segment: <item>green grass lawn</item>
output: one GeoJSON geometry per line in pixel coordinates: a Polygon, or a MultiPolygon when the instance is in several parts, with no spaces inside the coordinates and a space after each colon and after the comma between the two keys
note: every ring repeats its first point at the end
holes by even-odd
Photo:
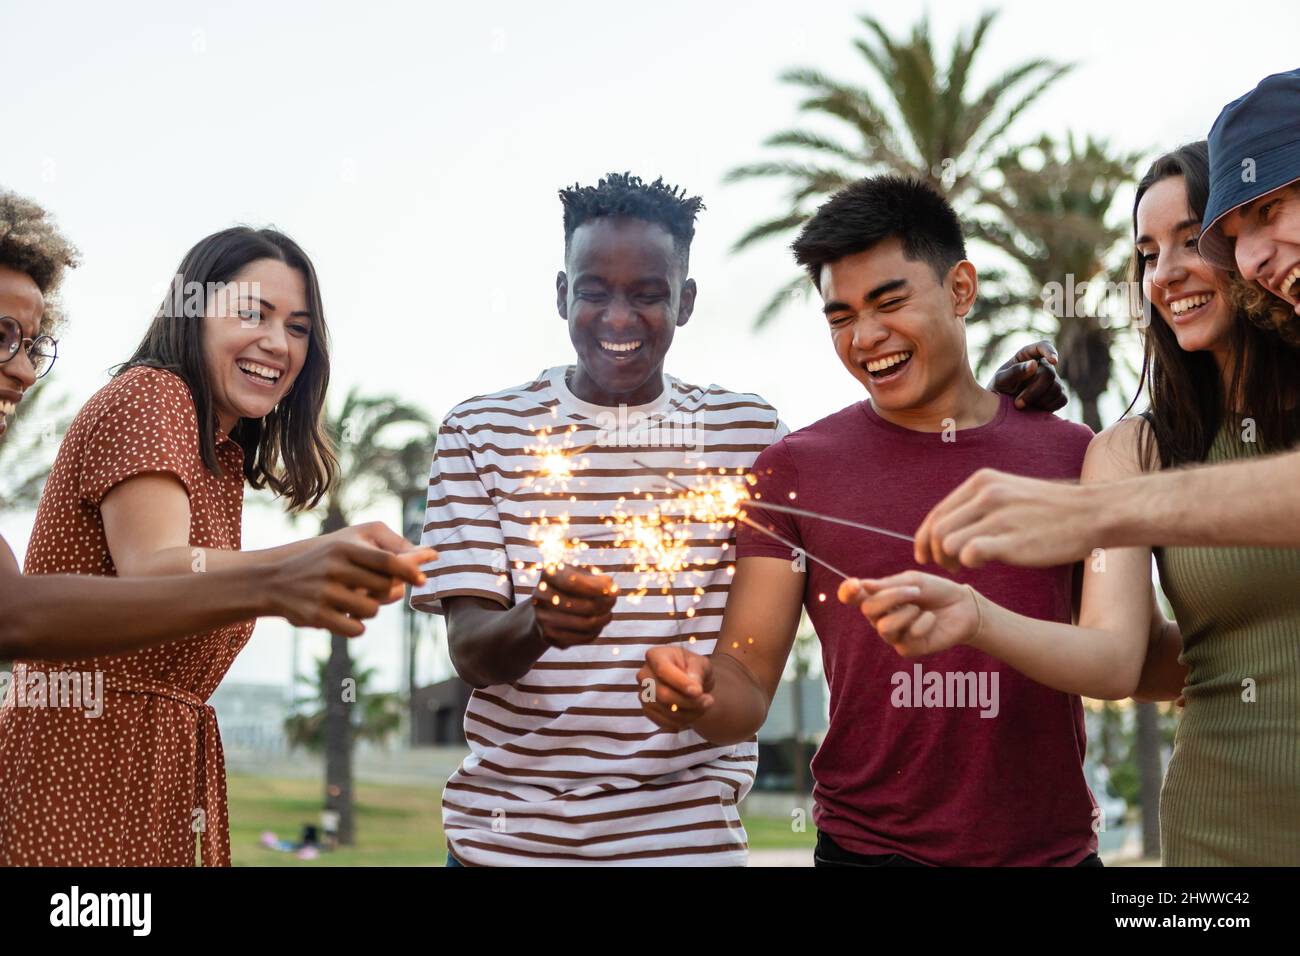
{"type": "MultiPolygon", "coordinates": [[[[429,787],[384,785],[359,783],[356,788],[357,846],[321,854],[316,860],[300,861],[292,854],[265,850],[260,844],[261,833],[270,830],[282,839],[297,840],[305,823],[319,823],[322,785],[318,780],[287,779],[231,774],[228,779],[232,856],[234,866],[441,866],[447,854],[441,825],[440,792],[429,787]]],[[[751,849],[812,848],[816,837],[811,825],[806,833],[792,832],[789,819],[744,817],[751,849]]]]}
{"type": "Polygon", "coordinates": [[[359,783],[356,788],[357,845],[320,855],[315,860],[301,861],[294,854],[271,851],[259,845],[262,832],[270,830],[282,839],[297,841],[305,823],[319,824],[322,786],[319,780],[282,779],[231,774],[228,779],[232,858],[234,866],[394,866],[441,865],[446,855],[439,804],[439,792],[428,787],[378,785],[359,783]]]}

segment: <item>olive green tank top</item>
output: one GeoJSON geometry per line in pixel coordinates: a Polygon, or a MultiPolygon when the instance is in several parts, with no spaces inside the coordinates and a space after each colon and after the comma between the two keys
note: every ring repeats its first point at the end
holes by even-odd
{"type": "MultiPolygon", "coordinates": [[[[1173,547],[1155,549],[1161,584],[1172,605],[1183,637],[1183,662],[1189,667],[1183,711],[1160,798],[1162,852],[1165,865],[1300,865],[1300,549],[1173,547]]],[[[1207,463],[1260,456],[1259,445],[1244,441],[1236,426],[1222,429],[1207,457],[1207,463]]],[[[1256,493],[1268,497],[1270,488],[1258,488],[1256,493]]]]}

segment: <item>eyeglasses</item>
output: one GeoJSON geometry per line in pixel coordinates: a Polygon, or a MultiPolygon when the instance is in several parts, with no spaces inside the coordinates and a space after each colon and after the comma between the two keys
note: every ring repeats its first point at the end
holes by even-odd
{"type": "Polygon", "coordinates": [[[48,335],[40,335],[33,339],[24,337],[22,328],[17,320],[9,316],[0,316],[0,365],[7,363],[17,355],[20,349],[24,348],[35,373],[35,377],[39,379],[49,372],[53,365],[57,356],[57,341],[48,335]]]}

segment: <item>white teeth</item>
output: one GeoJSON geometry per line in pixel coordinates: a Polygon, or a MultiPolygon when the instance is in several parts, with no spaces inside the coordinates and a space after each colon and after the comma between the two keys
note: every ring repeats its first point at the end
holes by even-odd
{"type": "Polygon", "coordinates": [[[610,341],[600,340],[601,348],[607,351],[618,352],[628,352],[633,351],[640,347],[642,343],[640,340],[630,342],[620,343],[610,341]]]}
{"type": "Polygon", "coordinates": [[[869,372],[879,372],[898,364],[911,357],[912,353],[910,351],[893,354],[868,363],[866,367],[869,372]]]}
{"type": "Polygon", "coordinates": [[[1194,309],[1210,301],[1213,295],[1204,293],[1185,297],[1177,300],[1171,300],[1169,303],[1169,308],[1174,315],[1181,315],[1194,309]]]}
{"type": "Polygon", "coordinates": [[[15,411],[16,405],[15,403],[0,401],[0,415],[6,416],[11,415],[15,411]]]}
{"type": "Polygon", "coordinates": [[[1297,288],[1297,283],[1300,283],[1300,265],[1297,265],[1283,280],[1280,286],[1280,290],[1284,296],[1288,296],[1295,297],[1300,296],[1300,288],[1297,288]]]}
{"type": "Polygon", "coordinates": [[[239,360],[236,365],[246,372],[250,372],[261,377],[276,381],[281,375],[281,371],[247,360],[239,360]]]}

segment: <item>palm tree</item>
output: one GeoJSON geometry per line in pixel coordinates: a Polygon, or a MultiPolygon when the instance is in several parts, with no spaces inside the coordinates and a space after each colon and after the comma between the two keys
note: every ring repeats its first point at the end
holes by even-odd
{"type": "MultiPolygon", "coordinates": [[[[920,176],[943,189],[960,213],[978,198],[990,159],[1017,117],[1070,68],[1043,58],[1028,60],[1009,69],[981,92],[970,87],[970,71],[997,12],[986,12],[969,32],[958,36],[945,67],[938,66],[927,16],[914,26],[909,39],[892,38],[870,15],[859,18],[870,36],[853,41],[884,94],[830,78],[818,70],[800,67],[782,73],[782,81],[808,90],[799,110],[814,118],[830,118],[845,126],[856,139],[852,144],[815,132],[797,129],[778,132],[764,141],[767,147],[798,150],[802,158],[759,162],[732,169],[725,178],[729,182],[773,178],[790,179],[789,209],[754,226],[737,240],[732,251],[744,250],[758,241],[796,229],[811,215],[810,204],[862,176],[888,172],[920,176]]],[[[807,287],[805,277],[799,274],[779,289],[755,320],[761,326],[775,317],[791,296],[807,287]]]]}
{"type": "Polygon", "coordinates": [[[1035,143],[1010,150],[996,159],[991,168],[1001,182],[981,192],[979,208],[968,218],[974,235],[998,249],[1018,266],[1020,274],[997,283],[1005,306],[1019,305],[1028,309],[1028,323],[1022,310],[1004,308],[992,317],[986,309],[983,318],[993,319],[982,357],[985,362],[1001,348],[1008,335],[1023,335],[1027,326],[1054,337],[1061,356],[1060,373],[1080,402],[1083,420],[1097,432],[1103,427],[1098,402],[1113,380],[1112,346],[1120,329],[1127,327],[1127,315],[1113,313],[1128,300],[1096,296],[1096,290],[1125,290],[1122,281],[1128,243],[1128,223],[1110,218],[1118,190],[1132,182],[1140,153],[1112,153],[1106,144],[1089,136],[1079,142],[1072,134],[1060,143],[1045,135],[1035,143]],[[1092,288],[1080,311],[1076,290],[1092,288]],[[1015,323],[1005,321],[1010,311],[1017,312],[1015,323]]]}
{"type": "MultiPolygon", "coordinates": [[[[349,391],[338,415],[326,424],[339,454],[339,478],[326,499],[320,534],[327,534],[350,525],[349,517],[385,498],[402,499],[409,492],[411,463],[422,457],[425,468],[431,458],[437,429],[425,412],[392,396],[363,396],[354,388],[349,391]]],[[[337,840],[343,846],[354,841],[353,785],[352,772],[353,726],[349,714],[351,703],[358,699],[347,637],[333,633],[322,686],[325,691],[325,809],[338,814],[337,840]],[[354,693],[349,695],[342,692],[350,685],[354,693]]]]}
{"type": "MultiPolygon", "coordinates": [[[[284,722],[286,739],[291,747],[302,747],[313,752],[319,752],[325,744],[327,668],[328,659],[318,659],[315,679],[300,677],[299,682],[309,687],[309,694],[294,702],[294,711],[284,722]]],[[[398,694],[370,691],[370,684],[376,672],[376,668],[361,668],[355,673],[357,700],[361,707],[353,727],[355,738],[380,743],[386,742],[400,724],[400,702],[398,694]]]]}

